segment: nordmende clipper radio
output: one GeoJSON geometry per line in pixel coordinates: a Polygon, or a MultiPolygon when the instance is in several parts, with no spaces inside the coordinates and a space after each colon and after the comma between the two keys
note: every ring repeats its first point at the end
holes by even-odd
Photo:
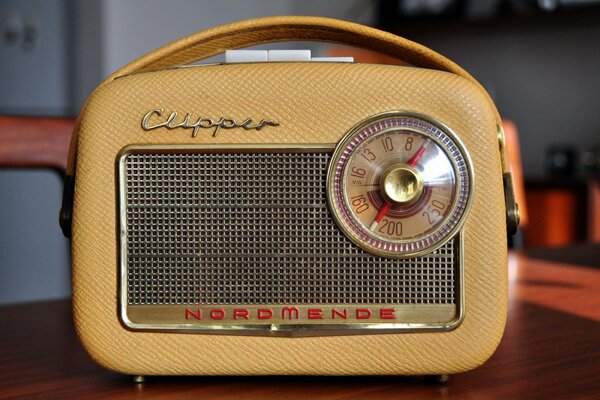
{"type": "Polygon", "coordinates": [[[194,34],[154,51],[117,71],[94,91],[80,113],[73,136],[60,222],[66,235],[72,235],[73,303],[76,329],[85,348],[96,362],[114,371],[135,376],[157,375],[370,374],[439,375],[471,370],[490,357],[502,336],[507,310],[507,231],[514,231],[518,222],[500,118],[492,101],[481,85],[455,63],[422,46],[391,34],[357,24],[316,17],[269,17],[224,25],[194,34]],[[353,63],[346,59],[311,59],[309,51],[228,51],[226,63],[181,67],[222,52],[271,41],[330,41],[367,48],[406,61],[415,67],[353,63]]]}

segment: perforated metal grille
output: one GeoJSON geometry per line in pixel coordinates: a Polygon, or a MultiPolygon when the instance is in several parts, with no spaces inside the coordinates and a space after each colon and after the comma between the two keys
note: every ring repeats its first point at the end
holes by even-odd
{"type": "Polygon", "coordinates": [[[321,152],[307,153],[135,153],[127,155],[123,163],[124,216],[126,220],[126,253],[127,297],[129,304],[431,304],[455,304],[455,286],[458,261],[458,240],[454,239],[431,255],[409,260],[387,259],[371,255],[360,249],[341,233],[329,213],[325,196],[326,175],[330,154],[321,152]]]}

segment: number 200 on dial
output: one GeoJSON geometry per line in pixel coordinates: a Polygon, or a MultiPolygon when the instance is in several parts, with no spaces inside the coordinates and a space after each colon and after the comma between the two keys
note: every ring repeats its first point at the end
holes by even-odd
{"type": "Polygon", "coordinates": [[[456,233],[464,221],[472,195],[473,177],[469,157],[460,140],[448,129],[426,117],[396,113],[388,113],[374,118],[356,127],[339,143],[333,156],[328,177],[328,198],[331,210],[342,231],[359,246],[374,254],[393,257],[408,257],[427,253],[442,245],[456,233]]]}

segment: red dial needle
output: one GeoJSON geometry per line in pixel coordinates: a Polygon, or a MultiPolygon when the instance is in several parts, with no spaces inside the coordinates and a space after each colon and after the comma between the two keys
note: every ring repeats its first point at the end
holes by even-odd
{"type": "Polygon", "coordinates": [[[391,207],[393,205],[389,202],[385,201],[383,204],[374,220],[369,229],[372,231],[376,228],[379,223],[384,217],[391,207]]]}
{"type": "MultiPolygon", "coordinates": [[[[370,227],[370,230],[373,231],[377,227],[379,223],[385,216],[389,210],[392,206],[391,202],[385,201],[382,205],[370,227]]],[[[409,166],[414,167],[418,162],[426,150],[431,141],[428,137],[420,147],[410,159],[407,163],[409,166]]]]}
{"type": "Polygon", "coordinates": [[[422,156],[427,148],[431,140],[427,138],[422,145],[415,153],[407,163],[410,166],[414,167],[422,156]]]}

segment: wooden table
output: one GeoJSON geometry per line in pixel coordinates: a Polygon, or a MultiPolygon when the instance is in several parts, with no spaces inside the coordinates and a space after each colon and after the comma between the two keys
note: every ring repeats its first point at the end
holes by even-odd
{"type": "Polygon", "coordinates": [[[0,341],[0,398],[15,396],[53,398],[125,397],[251,399],[280,398],[290,399],[351,398],[457,398],[466,399],[499,398],[503,399],[592,398],[600,399],[600,270],[538,261],[512,254],[510,265],[510,306],[508,323],[502,343],[489,361],[476,370],[452,376],[446,385],[431,384],[418,377],[155,377],[140,385],[132,383],[129,378],[107,371],[96,365],[87,357],[77,340],[72,326],[69,300],[0,307],[1,334],[0,341]]]}

